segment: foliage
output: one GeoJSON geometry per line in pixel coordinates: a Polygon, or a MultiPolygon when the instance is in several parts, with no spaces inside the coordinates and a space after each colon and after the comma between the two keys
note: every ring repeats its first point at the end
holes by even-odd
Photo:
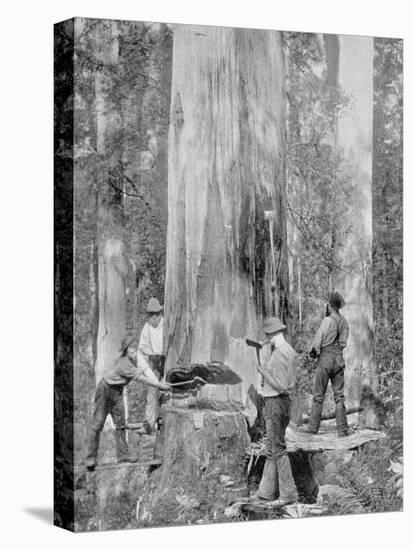
{"type": "Polygon", "coordinates": [[[355,461],[343,472],[344,480],[344,485],[351,489],[368,511],[374,512],[397,511],[401,510],[402,506],[402,495],[400,489],[400,481],[402,478],[402,471],[398,470],[394,473],[391,468],[397,468],[397,464],[400,464],[400,458],[396,457],[394,462],[391,460],[394,455],[394,451],[391,445],[386,441],[383,442],[367,445],[359,451],[355,461]]]}
{"type": "MultiPolygon", "coordinates": [[[[287,72],[287,160],[290,270],[291,284],[290,312],[293,319],[293,344],[299,352],[308,350],[309,336],[313,334],[324,313],[323,304],[335,272],[351,272],[356,256],[349,257],[346,266],[341,262],[337,251],[343,242],[357,230],[351,221],[355,214],[346,208],[352,189],[352,170],[338,154],[334,142],[334,124],[350,103],[340,89],[327,78],[325,52],[317,36],[312,34],[283,33],[287,72]]],[[[403,90],[402,85],[402,41],[375,38],[374,77],[373,181],[373,297],[374,323],[373,340],[375,361],[378,374],[378,394],[385,404],[388,415],[387,425],[390,429],[388,439],[378,445],[374,444],[363,448],[350,463],[340,466],[334,481],[343,487],[329,503],[330,513],[348,513],[356,509],[355,501],[369,511],[400,510],[402,505],[402,418],[403,411],[402,340],[403,334],[402,309],[402,129],[403,90]]],[[[311,391],[315,366],[306,355],[300,355],[297,367],[299,393],[304,398],[311,391]]]]}
{"type": "Polygon", "coordinates": [[[335,485],[327,485],[322,487],[323,491],[322,497],[323,505],[327,510],[327,515],[342,515],[366,512],[361,502],[354,492],[350,489],[335,485]]]}
{"type": "MultiPolygon", "coordinates": [[[[84,458],[87,426],[93,407],[99,309],[99,266],[100,248],[107,237],[114,237],[123,241],[127,270],[125,278],[127,328],[138,335],[144,323],[147,300],[153,295],[163,302],[166,255],[167,181],[167,158],[166,145],[169,119],[171,54],[172,50],[171,32],[168,26],[135,22],[122,22],[77,18],[75,26],[74,81],[74,146],[75,168],[75,242],[76,298],[75,321],[76,332],[74,393],[75,397],[75,449],[77,463],[84,458]]],[[[142,419],[147,391],[142,385],[133,383],[128,388],[128,413],[131,423],[142,419]]],[[[110,457],[114,452],[111,434],[103,433],[101,451],[110,457]]],[[[126,517],[120,518],[121,510],[115,510],[113,521],[126,522],[126,517]]]]}
{"type": "Polygon", "coordinates": [[[374,351],[379,378],[379,391],[388,406],[388,410],[395,416],[395,423],[400,422],[402,414],[403,400],[402,384],[403,380],[403,314],[402,310],[403,274],[403,254],[402,235],[403,211],[402,204],[403,182],[403,90],[402,41],[390,39],[375,39],[374,80],[374,123],[375,147],[373,177],[374,182],[373,197],[374,218],[373,223],[373,303],[375,323],[374,338],[374,351]]]}
{"type": "Polygon", "coordinates": [[[308,339],[315,331],[324,313],[323,308],[335,271],[351,270],[352,265],[344,265],[338,254],[339,246],[352,231],[352,219],[349,207],[352,188],[351,170],[339,153],[335,144],[335,138],[337,119],[347,108],[349,101],[337,84],[328,80],[326,72],[326,53],[317,35],[306,33],[283,33],[283,38],[287,69],[286,79],[287,99],[287,200],[289,223],[289,252],[292,264],[290,270],[292,294],[290,304],[290,313],[293,319],[293,337],[295,347],[300,350],[308,349],[308,339]]]}
{"type": "MultiPolygon", "coordinates": [[[[287,196],[289,219],[290,288],[291,292],[290,305],[293,344],[299,352],[308,350],[309,342],[323,316],[323,303],[337,273],[351,273],[363,252],[362,246],[354,247],[352,254],[346,254],[346,264],[339,255],[340,246],[350,237],[359,241],[353,212],[348,207],[353,189],[351,166],[340,157],[335,145],[335,126],[337,120],[349,106],[349,100],[327,74],[325,49],[316,34],[283,33],[283,38],[287,70],[286,80],[288,125],[287,130],[287,196]]],[[[376,39],[374,63],[373,192],[373,298],[374,326],[373,337],[374,353],[378,376],[377,390],[388,410],[400,422],[402,414],[402,203],[402,114],[403,100],[402,77],[402,44],[400,40],[376,39]]],[[[301,360],[298,371],[299,381],[304,393],[310,389],[313,370],[308,362],[301,360]]]]}
{"type": "Polygon", "coordinates": [[[389,433],[386,439],[368,443],[356,451],[347,452],[344,456],[337,453],[327,453],[326,464],[321,468],[322,472],[319,482],[322,486],[323,501],[328,507],[329,514],[344,514],[359,511],[375,512],[396,511],[401,510],[402,506],[403,471],[402,450],[402,431],[393,434],[389,433]],[[327,492],[328,498],[323,494],[327,492]]]}

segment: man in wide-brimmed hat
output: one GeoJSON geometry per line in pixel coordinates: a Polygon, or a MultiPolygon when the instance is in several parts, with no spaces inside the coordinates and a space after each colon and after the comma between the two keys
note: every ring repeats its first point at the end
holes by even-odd
{"type": "Polygon", "coordinates": [[[125,335],[120,344],[119,350],[120,354],[113,363],[105,372],[97,387],[95,394],[95,407],[89,431],[88,444],[88,454],[86,460],[86,466],[92,470],[96,465],[100,434],[104,426],[107,416],[111,415],[115,428],[115,438],[118,461],[123,462],[136,461],[137,457],[129,454],[125,431],[125,409],[123,395],[125,386],[134,379],[156,389],[164,391],[169,390],[169,385],[158,380],[148,366],[139,366],[136,362],[137,344],[136,339],[131,335],[125,335]]]}
{"type": "Polygon", "coordinates": [[[285,339],[284,332],[286,327],[277,317],[271,317],[264,321],[263,328],[271,347],[271,356],[258,369],[263,379],[262,394],[264,401],[264,417],[267,435],[267,456],[262,477],[258,491],[255,496],[261,499],[272,500],[278,496],[277,502],[280,506],[295,502],[298,498],[297,491],[292,474],[288,455],[286,451],[285,434],[290,418],[291,399],[290,395],[295,385],[296,379],[295,364],[296,352],[285,339]]]}
{"type": "MultiPolygon", "coordinates": [[[[164,373],[164,361],[165,357],[163,347],[163,308],[157,299],[153,297],[149,301],[146,310],[148,318],[142,329],[138,347],[137,359],[138,365],[150,367],[155,376],[158,380],[162,378],[164,373]]],[[[149,433],[155,428],[159,413],[159,393],[156,387],[148,388],[145,412],[145,421],[147,429],[149,433]]]]}
{"type": "Polygon", "coordinates": [[[336,424],[339,438],[349,435],[344,394],[344,371],[345,365],[343,355],[343,351],[347,343],[349,332],[348,321],[338,312],[345,304],[341,295],[337,292],[332,292],[329,297],[326,314],[313,340],[310,353],[313,358],[318,357],[318,363],[315,378],[313,400],[308,427],[310,433],[317,433],[319,428],[325,395],[329,380],[331,381],[334,396],[336,411],[336,424]]]}

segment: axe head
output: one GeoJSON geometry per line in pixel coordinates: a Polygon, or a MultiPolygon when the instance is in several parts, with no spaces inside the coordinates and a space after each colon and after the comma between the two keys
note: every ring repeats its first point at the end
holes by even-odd
{"type": "Polygon", "coordinates": [[[250,338],[246,338],[245,341],[245,342],[248,346],[253,347],[258,350],[262,349],[263,345],[262,342],[254,340],[250,338]]]}

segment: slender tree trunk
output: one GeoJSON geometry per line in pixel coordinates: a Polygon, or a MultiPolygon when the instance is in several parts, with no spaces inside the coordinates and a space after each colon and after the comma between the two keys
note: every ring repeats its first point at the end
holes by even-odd
{"type": "MultiPolygon", "coordinates": [[[[339,81],[339,71],[340,49],[339,36],[332,34],[324,34],[323,38],[325,50],[326,64],[326,83],[333,91],[337,88],[339,81]]],[[[337,252],[337,226],[338,220],[336,219],[335,208],[330,208],[330,223],[331,239],[330,243],[331,259],[328,271],[328,283],[329,293],[335,289],[336,281],[336,273],[335,260],[337,252]]],[[[329,139],[335,155],[337,155],[338,119],[337,114],[335,114],[329,139]]],[[[333,194],[331,200],[334,203],[336,199],[335,196],[335,187],[337,184],[337,174],[335,174],[333,184],[333,194]]]]}
{"type": "MultiPolygon", "coordinates": [[[[105,73],[105,67],[118,62],[118,51],[117,26],[116,22],[111,21],[100,23],[96,30],[95,38],[96,44],[95,57],[104,65],[95,75],[95,84],[97,151],[102,160],[99,167],[98,192],[98,222],[97,226],[98,256],[99,321],[98,326],[96,362],[95,367],[96,385],[106,370],[110,366],[119,354],[119,345],[126,328],[126,307],[125,282],[128,266],[124,250],[123,235],[123,204],[121,194],[111,186],[112,170],[119,162],[120,151],[111,152],[108,146],[108,132],[115,132],[116,120],[114,115],[116,108],[110,101],[110,79],[105,73]]],[[[102,434],[100,448],[101,455],[105,455],[105,460],[116,460],[115,449],[112,438],[102,434]]],[[[106,428],[112,427],[112,422],[108,419],[106,428]]]]}
{"type": "Polygon", "coordinates": [[[349,341],[345,353],[347,398],[352,405],[358,402],[361,382],[366,381],[375,388],[377,384],[376,369],[374,364],[372,345],[373,323],[371,278],[372,250],[372,128],[373,106],[373,38],[341,36],[340,41],[340,61],[339,82],[344,92],[352,99],[349,111],[340,117],[338,129],[338,142],[345,159],[351,166],[353,187],[349,198],[352,212],[352,232],[345,238],[340,255],[343,264],[352,266],[348,273],[342,273],[337,283],[346,300],[346,306],[343,310],[343,315],[348,319],[350,327],[349,341]]]}
{"type": "Polygon", "coordinates": [[[297,274],[298,294],[298,299],[299,319],[299,329],[301,332],[302,326],[302,298],[301,277],[301,270],[300,259],[298,256],[297,265],[297,274]]]}
{"type": "MultiPolygon", "coordinates": [[[[97,130],[97,150],[104,160],[101,164],[101,178],[98,182],[98,249],[99,259],[98,263],[99,297],[99,323],[97,343],[96,378],[97,384],[106,368],[110,365],[117,355],[120,341],[125,330],[126,322],[125,287],[124,277],[127,269],[122,238],[122,229],[121,216],[122,206],[121,199],[110,186],[110,167],[114,162],[107,148],[107,129],[109,122],[114,123],[110,119],[112,113],[110,103],[105,86],[108,82],[103,69],[96,72],[95,81],[96,120],[97,130]]],[[[105,66],[116,63],[118,58],[118,48],[116,26],[115,22],[101,23],[96,35],[96,42],[98,46],[96,57],[105,66]]]]}
{"type": "Polygon", "coordinates": [[[241,376],[242,383],[234,386],[207,385],[190,400],[170,401],[163,409],[165,440],[162,468],[153,475],[153,486],[142,513],[142,521],[152,524],[181,521],[179,503],[205,519],[223,507],[229,494],[219,480],[221,475],[230,475],[235,481],[231,491],[242,490],[242,451],[248,440],[246,418],[252,423],[257,415],[253,397],[256,393],[257,379],[255,351],[245,345],[244,339],[247,334],[259,335],[261,318],[272,310],[270,241],[269,224],[265,219],[264,211],[275,211],[273,235],[277,275],[275,283],[280,315],[286,319],[288,302],[288,279],[284,201],[284,73],[280,37],[277,32],[205,27],[178,26],[174,36],[172,97],[169,142],[169,198],[165,316],[166,370],[199,362],[222,361],[241,376]]]}

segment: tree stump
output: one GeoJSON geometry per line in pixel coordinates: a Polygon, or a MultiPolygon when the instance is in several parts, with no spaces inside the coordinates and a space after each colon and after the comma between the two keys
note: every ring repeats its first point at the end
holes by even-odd
{"type": "Polygon", "coordinates": [[[300,502],[308,504],[312,504],[316,503],[319,490],[319,488],[314,476],[309,454],[303,451],[297,451],[299,452],[289,453],[289,457],[293,476],[297,489],[300,502]]]}
{"type": "Polygon", "coordinates": [[[223,517],[224,508],[235,499],[247,494],[244,461],[245,449],[249,442],[245,418],[241,413],[235,412],[165,407],[162,414],[164,439],[162,466],[152,473],[145,490],[138,502],[137,520],[141,526],[172,525],[216,521],[223,517]]]}

